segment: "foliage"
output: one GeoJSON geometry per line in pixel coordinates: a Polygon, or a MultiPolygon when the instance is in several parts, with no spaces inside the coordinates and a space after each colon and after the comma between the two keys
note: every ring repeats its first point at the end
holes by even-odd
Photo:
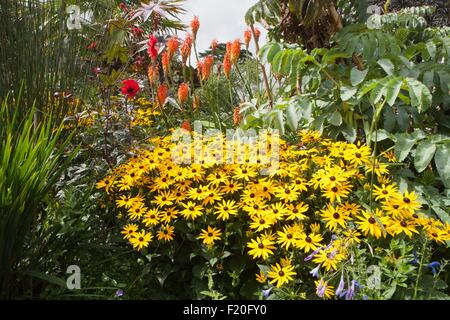
{"type": "Polygon", "coordinates": [[[65,154],[65,150],[72,136],[62,137],[62,126],[53,130],[51,116],[44,118],[38,127],[34,128],[33,118],[35,107],[29,109],[27,116],[22,123],[19,113],[21,100],[17,98],[13,106],[7,97],[3,102],[0,111],[0,137],[3,142],[0,148],[0,252],[1,271],[0,284],[2,297],[7,298],[14,294],[10,289],[16,278],[18,273],[22,272],[21,263],[23,248],[29,236],[30,231],[42,209],[43,200],[53,187],[73,157],[74,153],[65,154]]]}

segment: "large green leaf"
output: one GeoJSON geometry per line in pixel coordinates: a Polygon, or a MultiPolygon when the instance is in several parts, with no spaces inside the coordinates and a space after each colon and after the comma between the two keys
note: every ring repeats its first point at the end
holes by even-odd
{"type": "Polygon", "coordinates": [[[416,143],[416,139],[415,139],[410,135],[406,133],[401,133],[403,134],[396,134],[395,137],[396,137],[395,152],[397,158],[399,162],[402,162],[408,155],[411,149],[414,145],[416,143]]]}
{"type": "Polygon", "coordinates": [[[431,94],[429,90],[424,84],[417,80],[412,78],[406,78],[406,82],[409,88],[409,93],[411,101],[412,106],[418,109],[419,113],[426,111],[431,105],[432,99],[431,94]]]}
{"type": "Polygon", "coordinates": [[[369,70],[369,68],[366,69],[361,71],[359,70],[355,67],[354,66],[351,70],[350,78],[352,86],[356,86],[364,81],[365,78],[369,70]]]}
{"type": "Polygon", "coordinates": [[[436,150],[436,145],[432,143],[431,143],[427,140],[426,140],[419,143],[416,149],[416,152],[414,160],[414,164],[418,172],[422,172],[428,165],[433,158],[434,155],[436,150]]]}
{"type": "Polygon", "coordinates": [[[446,143],[438,146],[436,151],[435,158],[435,162],[437,170],[443,182],[447,188],[450,188],[450,143],[446,143]]]}

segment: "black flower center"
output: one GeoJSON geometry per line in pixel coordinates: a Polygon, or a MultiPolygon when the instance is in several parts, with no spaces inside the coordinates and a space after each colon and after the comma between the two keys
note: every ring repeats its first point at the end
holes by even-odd
{"type": "Polygon", "coordinates": [[[376,220],[372,217],[371,216],[368,220],[369,223],[371,224],[375,224],[376,222],[376,220]]]}
{"type": "Polygon", "coordinates": [[[339,213],[335,212],[333,215],[334,220],[335,219],[339,219],[340,217],[339,213]]]}

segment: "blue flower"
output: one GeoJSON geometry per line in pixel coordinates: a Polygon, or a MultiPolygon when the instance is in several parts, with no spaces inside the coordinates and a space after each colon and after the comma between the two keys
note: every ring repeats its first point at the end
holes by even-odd
{"type": "Polygon", "coordinates": [[[304,261],[308,261],[312,259],[315,255],[319,253],[319,251],[323,248],[321,247],[320,247],[305,258],[304,261]]]}
{"type": "Polygon", "coordinates": [[[313,269],[309,272],[313,277],[319,278],[319,273],[320,265],[319,265],[313,269]]]}
{"type": "Polygon", "coordinates": [[[262,290],[262,291],[264,298],[268,299],[267,298],[269,297],[270,293],[273,288],[274,287],[270,287],[270,288],[266,290],[262,290]]]}
{"type": "Polygon", "coordinates": [[[346,294],[346,291],[344,289],[345,284],[343,274],[341,276],[340,282],[335,292],[336,296],[337,296],[341,298],[342,297],[346,294]]]}
{"type": "Polygon", "coordinates": [[[363,295],[363,300],[369,300],[369,297],[367,295],[363,295]]]}
{"type": "Polygon", "coordinates": [[[440,263],[438,261],[434,261],[427,265],[428,268],[431,268],[431,270],[434,276],[438,271],[439,267],[440,269],[440,263]]]}

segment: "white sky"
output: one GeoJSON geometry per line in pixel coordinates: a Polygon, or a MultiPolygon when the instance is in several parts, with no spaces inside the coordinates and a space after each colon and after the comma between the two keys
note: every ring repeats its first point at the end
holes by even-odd
{"type": "MultiPolygon", "coordinates": [[[[248,8],[256,2],[256,0],[186,0],[184,6],[187,12],[182,18],[183,22],[188,25],[195,15],[199,16],[200,28],[197,35],[197,48],[199,52],[208,49],[212,40],[216,38],[219,42],[224,42],[231,41],[239,37],[243,43],[243,34],[247,27],[245,23],[245,14],[248,8]]],[[[261,26],[257,26],[261,33],[260,44],[265,42],[266,31],[261,26]]],[[[251,43],[250,50],[254,53],[254,45],[251,43]]]]}

